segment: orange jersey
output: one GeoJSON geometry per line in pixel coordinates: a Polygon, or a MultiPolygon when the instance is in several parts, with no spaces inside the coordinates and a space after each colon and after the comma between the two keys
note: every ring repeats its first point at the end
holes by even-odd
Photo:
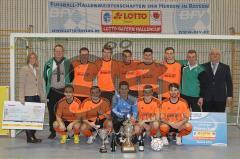
{"type": "Polygon", "coordinates": [[[114,80],[117,74],[119,68],[118,67],[118,62],[114,60],[107,61],[101,60],[97,60],[96,63],[98,71],[97,77],[98,85],[102,91],[114,91],[115,89],[114,84],[114,80]]]}
{"type": "Polygon", "coordinates": [[[137,66],[139,62],[137,61],[131,61],[131,63],[130,64],[126,64],[123,62],[119,62],[119,77],[120,81],[127,81],[129,85],[130,90],[138,90],[137,81],[137,66]]]}
{"type": "Polygon", "coordinates": [[[168,88],[170,83],[178,83],[176,84],[180,85],[181,75],[181,64],[180,64],[176,62],[175,62],[171,64],[169,64],[165,62],[164,65],[167,69],[162,76],[159,77],[161,78],[163,82],[162,83],[162,97],[167,98],[171,97],[170,96],[168,91],[170,89],[168,88]]]}
{"type": "Polygon", "coordinates": [[[99,116],[100,119],[106,118],[105,117],[104,115],[110,115],[110,110],[111,110],[109,101],[107,99],[103,98],[102,97],[98,103],[94,103],[91,99],[92,98],[88,98],[84,100],[81,106],[82,111],[84,112],[84,117],[82,118],[93,121],[95,122],[97,117],[100,111],[103,115],[100,115],[99,116]]]}
{"type": "Polygon", "coordinates": [[[93,80],[96,78],[97,72],[97,68],[95,64],[90,62],[89,62],[86,64],[81,64],[79,60],[76,60],[72,62],[72,64],[74,68],[74,78],[72,83],[74,87],[74,95],[77,96],[85,97],[89,97],[90,93],[90,88],[91,88],[93,84],[93,80]]]}
{"type": "Polygon", "coordinates": [[[162,65],[155,63],[150,64],[146,64],[142,62],[137,65],[137,74],[139,78],[139,90],[141,95],[143,90],[143,89],[145,85],[152,85],[154,92],[158,92],[158,84],[159,76],[160,76],[165,72],[166,68],[162,65]]]}
{"type": "Polygon", "coordinates": [[[190,111],[187,103],[184,99],[180,98],[179,99],[177,102],[178,103],[171,103],[170,98],[163,100],[162,105],[160,110],[161,114],[161,119],[163,119],[170,122],[177,122],[181,121],[185,118],[189,118],[190,116],[190,111]]]}
{"type": "Polygon", "coordinates": [[[56,109],[56,115],[64,121],[73,121],[78,119],[78,109],[80,108],[81,102],[80,100],[75,97],[74,96],[73,101],[72,103],[68,103],[66,99],[66,97],[63,98],[57,102],[56,109]]]}
{"type": "Polygon", "coordinates": [[[144,99],[145,98],[141,97],[139,98],[138,99],[138,104],[137,102],[138,108],[138,116],[139,120],[151,120],[153,118],[157,119],[159,118],[159,114],[161,103],[162,102],[158,99],[153,97],[151,102],[149,103],[145,103],[144,99]]]}

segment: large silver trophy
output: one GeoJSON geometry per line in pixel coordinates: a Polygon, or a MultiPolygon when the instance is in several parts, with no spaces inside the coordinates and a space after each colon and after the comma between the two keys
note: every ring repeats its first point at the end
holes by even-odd
{"type": "Polygon", "coordinates": [[[107,151],[107,150],[106,146],[105,141],[108,136],[108,135],[110,132],[108,130],[104,129],[98,129],[97,132],[102,141],[102,144],[100,148],[99,152],[104,153],[108,152],[107,151]]]}
{"type": "Polygon", "coordinates": [[[124,120],[123,127],[123,133],[126,138],[125,139],[123,142],[121,149],[122,152],[136,152],[136,148],[134,144],[131,142],[132,136],[133,130],[134,132],[134,127],[129,118],[125,121],[124,120]]]}

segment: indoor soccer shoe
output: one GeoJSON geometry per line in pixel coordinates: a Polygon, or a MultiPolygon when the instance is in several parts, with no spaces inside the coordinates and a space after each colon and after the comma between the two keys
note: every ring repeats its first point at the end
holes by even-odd
{"type": "Polygon", "coordinates": [[[167,137],[162,137],[163,144],[165,145],[169,145],[169,143],[167,137]]]}
{"type": "Polygon", "coordinates": [[[88,136],[87,144],[93,144],[96,138],[94,135],[89,137],[88,136]]]}
{"type": "Polygon", "coordinates": [[[60,141],[61,144],[65,144],[67,139],[67,136],[66,135],[62,135],[60,141]]]}
{"type": "Polygon", "coordinates": [[[176,137],[176,144],[178,145],[182,145],[182,138],[180,137],[176,137]]]}
{"type": "Polygon", "coordinates": [[[79,143],[79,135],[74,135],[74,143],[77,144],[79,143]]]}

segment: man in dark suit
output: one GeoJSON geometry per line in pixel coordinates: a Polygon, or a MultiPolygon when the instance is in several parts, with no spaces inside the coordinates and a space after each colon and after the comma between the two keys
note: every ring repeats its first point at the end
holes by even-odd
{"type": "Polygon", "coordinates": [[[201,86],[201,91],[200,93],[201,99],[198,104],[201,105],[203,102],[203,111],[206,112],[225,112],[225,107],[231,103],[233,94],[233,87],[231,74],[229,66],[220,62],[220,60],[221,54],[219,49],[213,48],[210,52],[210,62],[203,64],[205,70],[203,74],[202,74],[200,78],[201,86]]]}

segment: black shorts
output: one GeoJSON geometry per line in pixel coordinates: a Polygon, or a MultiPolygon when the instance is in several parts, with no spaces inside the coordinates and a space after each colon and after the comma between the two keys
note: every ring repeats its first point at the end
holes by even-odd
{"type": "Polygon", "coordinates": [[[170,126],[170,128],[169,132],[171,132],[178,133],[179,131],[179,130],[174,128],[170,126]]]}
{"type": "Polygon", "coordinates": [[[114,131],[117,133],[119,132],[121,127],[123,126],[123,122],[126,121],[122,118],[118,118],[114,113],[112,113],[112,117],[113,127],[114,131]]]}
{"type": "Polygon", "coordinates": [[[150,122],[145,122],[145,124],[150,125],[150,122]]]}
{"type": "Polygon", "coordinates": [[[66,128],[65,132],[66,131],[67,133],[67,129],[68,125],[72,122],[68,121],[63,121],[64,124],[66,128]]]}

